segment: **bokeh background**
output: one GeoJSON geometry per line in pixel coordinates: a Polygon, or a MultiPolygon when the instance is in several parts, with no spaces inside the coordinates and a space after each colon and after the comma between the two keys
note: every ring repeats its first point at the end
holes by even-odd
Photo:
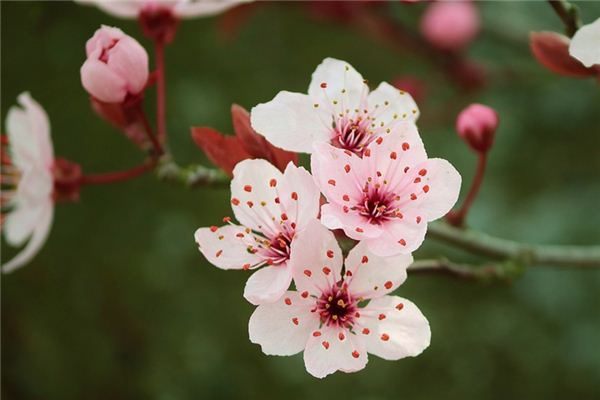
{"type": "MultiPolygon", "coordinates": [[[[241,297],[246,273],[222,271],[210,266],[197,251],[192,234],[197,227],[216,224],[229,213],[228,190],[204,188],[190,190],[145,177],[127,183],[83,188],[80,203],[59,204],[48,244],[30,265],[2,279],[2,397],[6,399],[302,399],[335,398],[375,400],[405,398],[417,399],[596,398],[600,392],[600,270],[533,268],[513,283],[468,282],[441,275],[414,275],[396,293],[413,300],[430,320],[433,334],[431,346],[419,358],[390,362],[371,357],[367,369],[355,374],[338,373],[321,381],[305,373],[302,357],[267,357],[248,340],[247,323],[253,308],[241,297]]],[[[448,158],[470,182],[476,158],[456,136],[452,126],[457,112],[473,100],[496,107],[502,119],[484,187],[469,219],[471,226],[502,237],[538,243],[600,244],[600,91],[596,82],[555,76],[534,62],[528,47],[529,30],[563,30],[559,20],[545,2],[478,2],[484,29],[466,53],[487,71],[484,88],[466,91],[448,79],[439,63],[412,51],[402,51],[368,37],[353,27],[319,14],[303,3],[265,3],[253,9],[235,30],[221,18],[198,19],[182,22],[175,42],[167,50],[168,120],[171,147],[179,163],[208,162],[190,140],[189,125],[205,125],[232,132],[229,109],[233,102],[249,107],[272,98],[279,90],[305,91],[315,66],[327,55],[347,60],[373,83],[405,76],[417,77],[427,86],[419,125],[430,155],[448,158]]],[[[121,134],[94,115],[78,79],[86,41],[101,24],[117,25],[151,49],[135,22],[115,19],[95,9],[68,2],[1,2],[2,120],[20,92],[27,90],[46,108],[51,120],[56,155],[80,162],[86,172],[101,172],[134,166],[142,156],[121,134]]],[[[397,3],[382,5],[386,12],[415,34],[424,4],[409,6],[397,3]]],[[[477,261],[470,256],[429,239],[416,257],[447,256],[456,260],[477,261]]],[[[585,23],[600,17],[600,3],[579,3],[585,23]]],[[[3,260],[15,253],[3,244],[3,260]]]]}

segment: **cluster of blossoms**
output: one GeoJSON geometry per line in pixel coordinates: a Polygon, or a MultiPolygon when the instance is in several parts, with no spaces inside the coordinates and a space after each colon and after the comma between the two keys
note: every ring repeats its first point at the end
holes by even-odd
{"type": "MultiPolygon", "coordinates": [[[[327,58],[315,69],[307,94],[282,91],[269,102],[255,106],[250,113],[236,105],[231,109],[236,136],[224,136],[209,127],[192,128],[192,138],[231,179],[231,204],[237,223],[227,216],[223,225],[197,229],[194,237],[203,255],[218,268],[255,270],[245,285],[244,298],[257,307],[249,322],[250,340],[271,355],[291,355],[303,351],[307,372],[321,378],[337,371],[352,372],[365,368],[368,353],[390,360],[419,355],[430,344],[429,322],[412,302],[390,294],[405,281],[413,253],[423,242],[429,222],[447,215],[448,222],[460,225],[478,189],[499,118],[492,108],[477,104],[468,107],[457,118],[456,131],[480,157],[479,173],[461,211],[448,214],[457,199],[462,177],[448,161],[428,157],[416,125],[420,113],[411,95],[384,82],[372,92],[363,77],[346,62],[327,58]],[[311,172],[297,165],[297,153],[309,153],[311,172]],[[338,240],[355,244],[344,259],[338,240]]],[[[49,236],[55,201],[78,199],[79,185],[127,180],[153,168],[161,157],[166,134],[164,102],[165,92],[163,46],[173,41],[180,19],[217,13],[239,3],[235,0],[154,0],[122,1],[78,0],[94,4],[117,17],[137,19],[156,50],[156,71],[150,71],[148,53],[137,41],[117,28],[102,26],[86,44],[80,80],[90,96],[91,106],[101,117],[116,126],[149,155],[150,163],[119,173],[85,176],[77,164],[54,156],[48,118],[42,107],[25,92],[18,99],[20,105],[9,109],[1,142],[1,225],[8,244],[25,247],[1,269],[10,272],[31,260],[49,236]],[[142,107],[145,89],[157,84],[157,127],[155,136],[142,107]]],[[[540,62],[556,72],[577,76],[598,76],[600,69],[600,19],[578,30],[572,40],[551,32],[532,35],[532,49],[540,62]]],[[[431,4],[421,24],[424,37],[433,45],[449,53],[459,52],[476,36],[480,25],[472,2],[431,4]]]]}
{"type": "Polygon", "coordinates": [[[243,160],[235,166],[231,186],[231,203],[237,225],[227,216],[224,225],[197,229],[195,238],[203,255],[214,265],[223,269],[257,270],[248,279],[244,292],[245,298],[257,307],[249,323],[250,340],[260,345],[265,354],[290,355],[303,351],[307,371],[318,378],[337,371],[352,372],[365,368],[368,353],[392,360],[419,355],[430,343],[429,323],[415,305],[406,299],[388,295],[406,280],[406,270],[412,262],[411,253],[422,244],[429,222],[445,215],[457,200],[462,178],[446,160],[428,158],[416,127],[419,110],[410,95],[384,82],[371,92],[362,76],[345,61],[325,59],[314,72],[307,94],[282,91],[271,101],[254,107],[251,112],[252,127],[269,141],[286,150],[311,154],[311,172],[290,162],[283,173],[265,160],[243,160]],[[344,260],[334,232],[340,237],[358,242],[344,260]]]}

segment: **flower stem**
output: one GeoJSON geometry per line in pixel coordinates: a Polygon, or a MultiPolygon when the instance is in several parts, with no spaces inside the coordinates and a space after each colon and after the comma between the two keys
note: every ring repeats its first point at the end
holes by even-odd
{"type": "Polygon", "coordinates": [[[159,156],[164,153],[162,146],[157,138],[154,134],[151,126],[149,122],[141,104],[141,102],[137,107],[137,111],[144,127],[144,129],[155,150],[156,154],[159,156]]]}
{"type": "Polygon", "coordinates": [[[87,175],[82,176],[80,183],[83,185],[90,185],[105,184],[126,181],[137,177],[153,169],[155,165],[154,163],[146,163],[127,170],[106,173],[87,175]]]}
{"type": "Polygon", "coordinates": [[[455,226],[462,226],[469,211],[476,198],[482,183],[487,163],[487,153],[479,153],[479,155],[476,174],[469,190],[467,197],[459,210],[448,213],[447,218],[449,223],[455,226]]]}
{"type": "Polygon", "coordinates": [[[565,26],[566,34],[571,38],[575,33],[581,26],[581,22],[579,18],[579,11],[577,7],[567,1],[563,0],[549,0],[548,2],[563,22],[565,26]]]}
{"type": "Polygon", "coordinates": [[[165,66],[164,59],[164,43],[158,40],[155,43],[155,47],[157,90],[157,122],[158,138],[160,142],[164,143],[166,136],[166,109],[165,105],[166,99],[165,66]]]}

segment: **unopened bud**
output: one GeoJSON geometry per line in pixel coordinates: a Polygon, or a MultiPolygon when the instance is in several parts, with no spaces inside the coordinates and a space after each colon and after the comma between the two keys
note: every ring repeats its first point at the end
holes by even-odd
{"type": "Polygon", "coordinates": [[[495,132],[499,123],[499,117],[495,110],[485,105],[475,103],[464,109],[458,116],[456,122],[456,129],[460,137],[475,151],[481,153],[487,152],[493,144],[495,132]]]}
{"type": "Polygon", "coordinates": [[[87,58],[81,68],[81,80],[84,87],[92,96],[106,103],[119,103],[125,101],[127,96],[137,95],[143,91],[148,80],[149,72],[147,52],[137,41],[117,28],[102,26],[86,44],[86,50],[87,58]]]}
{"type": "Polygon", "coordinates": [[[421,20],[420,28],[423,35],[432,45],[440,49],[448,51],[460,51],[470,43],[478,33],[480,25],[480,17],[476,6],[470,1],[442,1],[431,3],[426,10],[421,20]]]}

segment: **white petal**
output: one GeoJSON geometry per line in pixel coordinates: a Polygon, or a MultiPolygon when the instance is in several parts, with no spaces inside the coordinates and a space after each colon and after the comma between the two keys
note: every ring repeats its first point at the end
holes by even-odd
{"type": "Polygon", "coordinates": [[[296,223],[296,230],[301,231],[307,226],[308,222],[316,218],[319,214],[320,200],[321,194],[315,183],[313,178],[308,171],[302,167],[297,167],[290,161],[284,172],[284,177],[282,181],[278,186],[278,190],[281,207],[291,220],[296,223]]]}
{"type": "Polygon", "coordinates": [[[577,31],[571,40],[569,51],[570,55],[577,59],[587,67],[592,67],[593,65],[600,64],[600,17],[595,22],[583,26],[577,31]]]}
{"type": "Polygon", "coordinates": [[[412,193],[417,194],[417,201],[408,203],[409,209],[418,210],[417,214],[421,213],[427,216],[428,222],[442,217],[453,207],[457,200],[459,195],[461,184],[461,177],[457,170],[446,160],[437,158],[433,158],[415,166],[412,172],[412,177],[417,177],[419,171],[426,171],[425,176],[419,176],[420,181],[416,187],[406,188],[410,190],[400,194],[408,196],[412,193]]]}
{"type": "Polygon", "coordinates": [[[74,0],[77,2],[82,4],[95,5],[100,9],[105,12],[116,17],[123,18],[136,18],[138,15],[144,4],[145,0],[74,0]]]}
{"type": "Polygon", "coordinates": [[[419,111],[415,102],[410,94],[400,90],[383,81],[377,88],[368,95],[368,108],[376,119],[376,123],[383,122],[385,126],[390,127],[397,121],[408,120],[415,122],[419,116],[419,111]]]}
{"type": "Polygon", "coordinates": [[[50,168],[53,163],[53,148],[50,133],[49,121],[47,115],[41,106],[26,92],[21,94],[17,99],[22,107],[14,106],[9,109],[6,119],[6,129],[10,145],[10,149],[14,164],[19,168],[24,169],[28,168],[32,165],[43,168],[50,168]]]}
{"type": "Polygon", "coordinates": [[[407,254],[411,253],[420,247],[424,240],[427,229],[427,225],[425,219],[421,217],[420,221],[415,214],[407,211],[403,211],[403,218],[391,220],[386,223],[383,228],[384,232],[379,238],[365,240],[370,251],[382,257],[386,257],[401,254],[407,254]]]}
{"type": "Polygon", "coordinates": [[[40,216],[45,209],[45,204],[26,204],[23,202],[15,204],[15,208],[7,215],[4,228],[4,232],[7,242],[8,243],[13,246],[20,246],[32,235],[36,228],[40,216]]]}
{"type": "Polygon", "coordinates": [[[275,167],[265,160],[257,159],[253,160],[245,160],[237,164],[232,172],[234,176],[231,182],[232,205],[234,214],[240,223],[256,231],[263,232],[269,237],[274,236],[280,231],[279,220],[282,212],[280,205],[275,202],[278,197],[277,184],[283,180],[283,174],[275,167]],[[273,222],[272,218],[278,220],[273,222]]]}
{"type": "Polygon", "coordinates": [[[400,255],[389,257],[381,257],[374,254],[369,250],[366,243],[363,241],[351,249],[345,261],[346,271],[346,281],[349,282],[349,291],[355,296],[367,298],[379,297],[391,292],[404,282],[407,276],[406,270],[413,260],[412,254],[400,255]]]}
{"type": "Polygon", "coordinates": [[[313,74],[308,93],[312,101],[320,104],[321,108],[333,107],[332,103],[337,102],[337,108],[353,110],[357,108],[365,108],[368,92],[368,87],[365,83],[363,77],[347,62],[331,58],[326,58],[316,69],[313,74]]]}
{"type": "Polygon", "coordinates": [[[261,257],[248,251],[248,246],[255,243],[252,235],[246,232],[244,227],[231,225],[227,225],[219,228],[214,227],[210,228],[199,228],[195,233],[195,238],[200,250],[210,263],[222,269],[237,269],[248,268],[262,261],[261,257]]]}
{"type": "Polygon", "coordinates": [[[320,109],[314,107],[314,102],[305,94],[283,91],[278,93],[274,99],[269,102],[260,104],[251,109],[251,124],[254,129],[274,145],[288,151],[308,153],[312,152],[312,144],[316,141],[328,141],[331,129],[331,116],[320,109]]]}
{"type": "Polygon", "coordinates": [[[368,330],[368,334],[361,333],[366,342],[367,352],[387,360],[396,360],[406,357],[413,357],[418,355],[430,345],[431,332],[428,321],[417,307],[409,300],[395,296],[384,296],[384,297],[372,300],[363,310],[361,314],[365,317],[362,321],[368,330]],[[382,314],[384,318],[380,319],[382,314]]]}
{"type": "Polygon", "coordinates": [[[251,303],[255,305],[270,303],[278,300],[289,287],[292,280],[291,268],[284,263],[280,265],[266,266],[254,272],[247,282],[244,291],[244,297],[251,303]]]}
{"type": "Polygon", "coordinates": [[[401,121],[395,125],[390,134],[383,135],[378,141],[373,142],[369,145],[370,153],[369,159],[371,163],[370,174],[374,170],[385,171],[386,177],[392,187],[403,179],[403,171],[405,167],[412,167],[417,164],[427,160],[427,155],[422,141],[416,126],[413,122],[407,121],[401,121]],[[395,153],[395,158],[391,157],[391,153],[395,153]]]}
{"type": "Polygon", "coordinates": [[[279,355],[284,356],[296,354],[304,349],[310,335],[319,325],[319,316],[309,311],[314,305],[314,300],[310,298],[304,299],[297,292],[287,291],[279,301],[258,306],[252,315],[249,322],[249,337],[251,342],[260,345],[263,352],[268,355],[279,355]]]}
{"type": "Polygon", "coordinates": [[[248,2],[248,0],[244,1],[236,0],[198,0],[194,1],[179,1],[177,5],[174,8],[175,14],[183,18],[190,18],[204,16],[212,16],[220,13],[239,4],[242,4],[248,2]]]}
{"type": "Polygon", "coordinates": [[[368,358],[363,338],[352,333],[345,329],[336,327],[324,327],[316,331],[321,335],[311,334],[304,353],[305,367],[310,374],[318,378],[322,378],[339,370],[346,372],[354,372],[363,369],[368,362],[368,358]]]}
{"type": "Polygon", "coordinates": [[[35,228],[29,241],[23,250],[12,259],[2,266],[2,272],[7,273],[11,272],[20,267],[28,263],[39,251],[47,239],[52,224],[53,214],[53,204],[50,200],[43,208],[37,219],[35,228]]]}
{"type": "Polygon", "coordinates": [[[296,287],[299,292],[305,291],[316,296],[320,296],[323,291],[329,288],[339,281],[342,265],[342,257],[341,250],[332,232],[327,229],[317,220],[314,220],[309,223],[306,229],[299,234],[294,240],[291,247],[291,256],[289,261],[296,287]]]}

